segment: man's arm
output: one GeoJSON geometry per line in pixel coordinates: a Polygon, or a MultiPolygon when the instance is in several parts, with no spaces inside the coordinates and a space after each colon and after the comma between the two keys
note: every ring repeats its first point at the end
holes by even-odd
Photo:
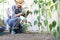
{"type": "Polygon", "coordinates": [[[19,13],[15,14],[15,12],[11,7],[9,10],[9,13],[12,18],[17,17],[18,17],[22,16],[27,17],[29,13],[29,9],[26,13],[26,14],[19,13]]]}
{"type": "Polygon", "coordinates": [[[19,13],[14,15],[13,17],[18,17],[22,16],[27,17],[29,15],[30,11],[28,10],[26,14],[19,13]]]}
{"type": "Polygon", "coordinates": [[[13,17],[12,18],[16,17],[20,17],[22,14],[21,13],[15,14],[15,11],[11,8],[13,7],[9,8],[9,12],[8,10],[9,14],[9,16],[13,17]]]}
{"type": "Polygon", "coordinates": [[[13,17],[12,15],[13,19],[15,17],[19,17],[23,14],[19,13],[17,15],[16,13],[13,17]]]}

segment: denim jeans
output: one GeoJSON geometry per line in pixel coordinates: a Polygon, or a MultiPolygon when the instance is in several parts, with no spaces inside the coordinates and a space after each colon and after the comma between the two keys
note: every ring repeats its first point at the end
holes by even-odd
{"type": "Polygon", "coordinates": [[[14,28],[18,26],[19,25],[20,25],[19,28],[21,28],[20,20],[22,20],[18,18],[18,17],[16,18],[11,18],[7,20],[9,21],[7,21],[10,27],[12,28],[10,29],[12,33],[13,30],[13,34],[17,32],[14,32],[15,29],[14,28]]]}

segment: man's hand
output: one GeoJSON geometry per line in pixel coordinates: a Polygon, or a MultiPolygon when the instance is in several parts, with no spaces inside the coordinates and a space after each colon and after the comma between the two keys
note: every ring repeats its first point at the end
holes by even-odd
{"type": "Polygon", "coordinates": [[[29,9],[25,15],[26,18],[29,14],[30,12],[29,9]]]}
{"type": "Polygon", "coordinates": [[[28,9],[26,16],[27,15],[28,16],[30,12],[28,9]]]}
{"type": "Polygon", "coordinates": [[[29,15],[30,11],[28,10],[26,13],[26,14],[19,13],[14,15],[13,17],[18,17],[22,16],[27,17],[29,15]]]}

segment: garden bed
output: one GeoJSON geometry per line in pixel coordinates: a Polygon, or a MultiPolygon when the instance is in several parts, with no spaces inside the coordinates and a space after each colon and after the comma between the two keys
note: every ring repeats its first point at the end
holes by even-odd
{"type": "Polygon", "coordinates": [[[54,38],[51,34],[41,33],[40,34],[34,33],[29,33],[31,34],[26,33],[23,33],[19,34],[12,34],[14,35],[8,34],[9,35],[0,36],[0,40],[54,40],[54,38]]]}

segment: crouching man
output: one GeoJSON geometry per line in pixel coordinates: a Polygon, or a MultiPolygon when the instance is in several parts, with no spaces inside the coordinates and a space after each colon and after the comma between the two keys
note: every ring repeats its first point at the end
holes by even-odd
{"type": "MultiPolygon", "coordinates": [[[[10,27],[10,32],[11,34],[14,33],[12,34],[17,33],[23,33],[22,27],[20,23],[20,19],[21,21],[20,16],[28,16],[29,12],[28,10],[27,13],[28,14],[24,14],[20,13],[22,12],[22,6],[24,2],[24,0],[14,0],[16,4],[17,5],[13,5],[10,9],[9,7],[9,19],[7,21],[10,27]],[[15,28],[16,28],[16,29],[15,30],[15,28]]],[[[28,21],[26,20],[25,20],[26,22],[28,21]]]]}

